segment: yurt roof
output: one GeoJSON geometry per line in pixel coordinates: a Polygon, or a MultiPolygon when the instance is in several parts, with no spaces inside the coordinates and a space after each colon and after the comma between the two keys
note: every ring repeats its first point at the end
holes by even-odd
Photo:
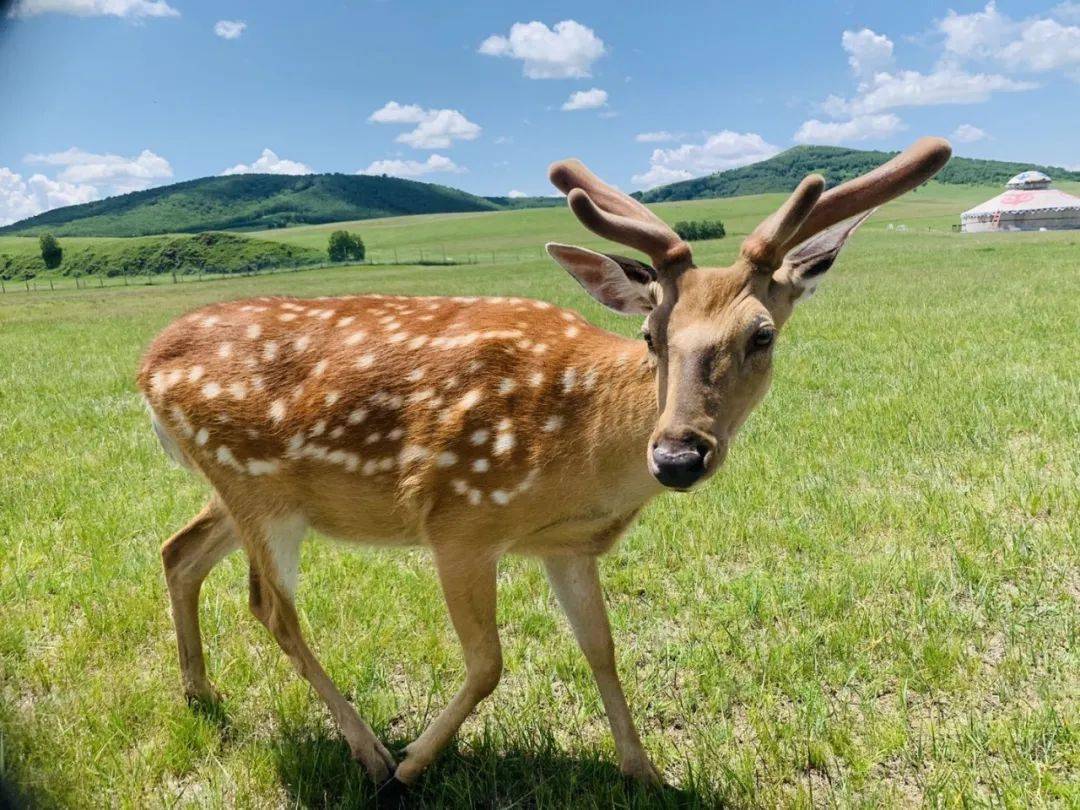
{"type": "Polygon", "coordinates": [[[1016,175],[1007,182],[1007,188],[1014,189],[1034,189],[1045,188],[1049,186],[1051,182],[1051,178],[1044,173],[1033,170],[1027,170],[1016,175]]]}
{"type": "Polygon", "coordinates": [[[963,212],[962,217],[968,217],[1001,212],[1002,214],[1049,210],[1058,211],[1072,209],[1080,210],[1080,198],[1056,189],[1011,189],[973,208],[963,212]]]}

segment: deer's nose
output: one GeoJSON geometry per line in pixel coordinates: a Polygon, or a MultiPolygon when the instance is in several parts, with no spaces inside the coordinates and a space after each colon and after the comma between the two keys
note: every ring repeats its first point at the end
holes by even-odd
{"type": "Polygon", "coordinates": [[[682,436],[662,437],[654,444],[651,453],[651,473],[664,486],[676,489],[687,489],[699,480],[708,469],[713,444],[702,437],[691,434],[682,436]]]}

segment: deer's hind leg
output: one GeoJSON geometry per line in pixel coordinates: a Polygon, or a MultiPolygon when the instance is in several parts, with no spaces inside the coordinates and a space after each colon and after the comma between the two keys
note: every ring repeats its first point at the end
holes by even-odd
{"type": "Polygon", "coordinates": [[[241,531],[250,564],[250,605],[253,613],[270,632],[300,675],[307,680],[327,706],[346,740],[354,758],[360,761],[376,784],[389,778],[396,764],[393,757],[328,676],[303,638],[294,602],[300,547],[307,525],[298,516],[270,520],[262,527],[243,525],[241,531]]]}
{"type": "Polygon", "coordinates": [[[187,698],[192,701],[216,699],[216,693],[207,678],[198,615],[198,604],[202,583],[215,565],[240,545],[236,530],[223,504],[215,496],[192,521],[166,541],[161,550],[162,559],[176,633],[182,681],[187,698]]]}

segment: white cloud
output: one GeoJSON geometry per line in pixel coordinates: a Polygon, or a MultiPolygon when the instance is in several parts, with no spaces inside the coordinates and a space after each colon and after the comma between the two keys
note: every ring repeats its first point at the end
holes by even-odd
{"type": "Polygon", "coordinates": [[[138,156],[128,157],[112,154],[95,154],[73,147],[65,151],[46,154],[29,154],[23,159],[28,163],[62,167],[56,178],[65,183],[77,185],[90,184],[105,188],[111,194],[120,194],[147,188],[173,176],[172,167],[166,159],[149,150],[143,150],[138,156]]]}
{"type": "Polygon", "coordinates": [[[62,181],[52,180],[41,174],[35,174],[26,180],[19,174],[6,167],[0,167],[0,225],[5,225],[59,207],[89,202],[101,196],[97,188],[83,184],[74,184],[62,181]]]}
{"type": "Polygon", "coordinates": [[[859,86],[858,93],[853,99],[847,100],[834,96],[828,97],[821,108],[832,116],[844,114],[862,116],[900,107],[979,103],[987,101],[994,92],[1014,92],[1032,89],[1037,86],[1031,82],[1016,80],[997,74],[972,74],[954,66],[945,65],[928,74],[907,70],[892,73],[880,72],[859,86]]]}
{"type": "Polygon", "coordinates": [[[218,20],[214,26],[214,33],[219,37],[228,40],[234,40],[239,38],[243,33],[247,26],[246,22],[238,20],[218,20]]]}
{"type": "Polygon", "coordinates": [[[564,111],[571,111],[595,109],[606,106],[608,99],[608,93],[602,89],[596,88],[586,90],[573,92],[568,99],[560,108],[564,111]]]}
{"type": "Polygon", "coordinates": [[[836,122],[826,122],[815,119],[805,121],[794,135],[793,140],[799,143],[826,144],[832,145],[884,138],[892,135],[905,128],[900,119],[895,114],[879,114],[876,115],[857,116],[848,121],[836,122]]]}
{"type": "Polygon", "coordinates": [[[563,20],[550,29],[543,22],[513,23],[508,36],[491,35],[479,45],[479,53],[490,56],[514,58],[523,61],[523,75],[532,79],[584,78],[591,76],[591,65],[605,53],[605,45],[593,30],[573,20],[563,20]]]}
{"type": "Polygon", "coordinates": [[[635,141],[641,143],[651,143],[670,142],[685,137],[685,133],[675,133],[665,130],[659,131],[643,132],[635,135],[635,141]]]}
{"type": "Polygon", "coordinates": [[[432,154],[423,162],[412,160],[390,159],[373,161],[366,169],[357,172],[358,174],[379,175],[385,174],[405,178],[417,177],[433,173],[462,173],[466,170],[456,164],[450,158],[436,154],[432,154]]]}
{"type": "Polygon", "coordinates": [[[475,140],[483,129],[475,123],[468,120],[461,112],[451,109],[424,109],[417,105],[402,105],[395,101],[391,101],[370,115],[368,120],[375,123],[394,124],[417,124],[413,130],[398,135],[395,140],[418,149],[445,149],[451,147],[454,140],[475,140]]]}
{"type": "Polygon", "coordinates": [[[741,166],[767,159],[780,150],[755,133],[741,133],[725,130],[708,136],[702,144],[685,144],[669,149],[656,149],[651,153],[649,170],[632,177],[633,183],[640,187],[647,188],[741,166]]]}
{"type": "Polygon", "coordinates": [[[163,0],[18,0],[9,13],[9,17],[18,18],[27,18],[43,14],[54,13],[85,17],[108,16],[137,19],[146,18],[179,17],[181,13],[163,0]]]}
{"type": "Polygon", "coordinates": [[[298,175],[313,174],[314,170],[309,165],[299,162],[282,158],[269,148],[264,148],[259,158],[251,164],[237,164],[222,171],[221,175],[255,174],[298,175]]]}
{"type": "Polygon", "coordinates": [[[885,36],[865,28],[859,31],[845,30],[842,35],[842,48],[849,53],[848,62],[856,76],[869,76],[891,65],[893,58],[893,42],[885,36]]]}
{"type": "Polygon", "coordinates": [[[395,101],[389,101],[381,108],[370,115],[367,121],[377,123],[399,123],[414,124],[422,122],[426,115],[426,111],[418,105],[402,105],[395,101]]]}
{"type": "Polygon", "coordinates": [[[962,143],[971,143],[983,140],[988,137],[987,133],[980,128],[970,124],[960,124],[953,132],[951,137],[954,141],[962,143]]]}
{"type": "Polygon", "coordinates": [[[508,192],[507,197],[512,198],[521,198],[529,196],[526,193],[516,189],[513,189],[508,192]]]}
{"type": "MultiPolygon", "coordinates": [[[[995,2],[989,2],[982,11],[966,14],[959,14],[950,10],[946,17],[938,22],[938,29],[945,37],[944,45],[946,53],[953,58],[994,62],[1011,71],[1043,72],[1074,69],[1080,66],[1080,26],[1065,24],[1050,17],[1033,17],[1020,21],[1016,21],[998,11],[995,2]]],[[[1052,14],[1065,22],[1080,22],[1080,4],[1073,2],[1064,2],[1053,9],[1052,14]]]]}

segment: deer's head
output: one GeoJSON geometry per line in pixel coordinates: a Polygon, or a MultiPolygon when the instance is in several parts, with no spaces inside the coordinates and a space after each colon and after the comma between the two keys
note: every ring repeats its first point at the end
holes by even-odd
{"type": "Polygon", "coordinates": [[[551,181],[567,195],[569,206],[583,224],[598,235],[644,252],[652,263],[550,242],[548,252],[598,301],[621,314],[646,316],[642,329],[656,373],[658,417],[646,450],[649,470],[662,485],[684,491],[711,475],[725,459],[728,443],[769,388],[776,337],[797,303],[808,296],[835,260],[848,237],[878,206],[921,184],[943,167],[952,151],[943,139],[924,138],[876,170],[825,192],[821,175],[808,175],[779,209],[764,221],[743,241],[738,259],[729,268],[695,267],[689,246],[644,205],[602,182],[577,160],[561,161],[550,168],[551,181]]]}

